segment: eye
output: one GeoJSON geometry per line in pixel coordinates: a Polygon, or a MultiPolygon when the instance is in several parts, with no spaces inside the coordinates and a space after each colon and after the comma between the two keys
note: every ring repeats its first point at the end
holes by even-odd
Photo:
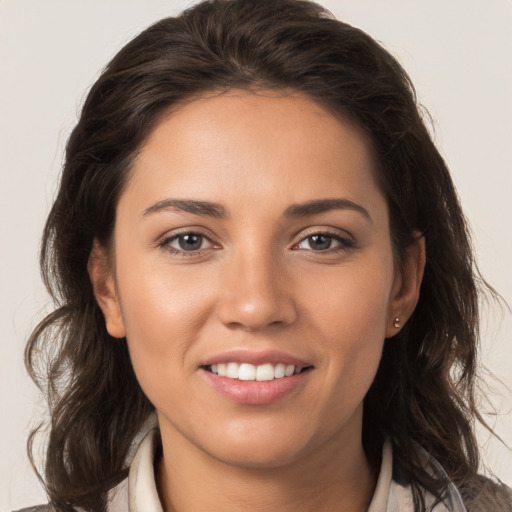
{"type": "Polygon", "coordinates": [[[213,242],[203,234],[192,232],[186,232],[164,239],[160,245],[171,253],[176,254],[197,253],[203,250],[213,248],[214,246],[213,242]]]}
{"type": "Polygon", "coordinates": [[[299,243],[294,246],[294,249],[311,250],[317,252],[323,252],[343,250],[347,249],[353,246],[352,242],[345,238],[329,233],[314,233],[302,239],[299,243]]]}
{"type": "Polygon", "coordinates": [[[308,249],[323,251],[331,248],[333,243],[333,237],[323,234],[317,234],[309,236],[299,244],[299,248],[310,248],[308,249]],[[309,247],[303,247],[303,245],[307,245],[309,247]]]}

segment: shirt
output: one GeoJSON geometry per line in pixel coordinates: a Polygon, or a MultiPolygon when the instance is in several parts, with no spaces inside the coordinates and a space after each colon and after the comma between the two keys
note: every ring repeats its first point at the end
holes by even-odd
{"type": "MultiPolygon", "coordinates": [[[[141,442],[130,467],[129,476],[111,491],[109,498],[108,512],[163,512],[163,508],[159,499],[154,476],[154,470],[156,442],[158,430],[151,430],[141,442]]],[[[383,446],[381,466],[377,483],[368,512],[414,512],[412,491],[410,485],[398,481],[393,475],[393,459],[391,442],[386,441],[383,446]]],[[[467,512],[460,494],[453,483],[449,483],[445,499],[433,508],[433,512],[467,512]]],[[[440,465],[430,457],[427,462],[438,472],[445,474],[440,465]]],[[[435,503],[435,498],[430,494],[426,492],[426,502],[427,506],[435,503]]]]}
{"type": "MultiPolygon", "coordinates": [[[[128,477],[110,491],[108,499],[107,512],[164,512],[158,494],[155,479],[155,457],[158,435],[158,429],[152,429],[145,436],[140,443],[130,466],[128,477]]],[[[414,512],[413,495],[410,485],[405,482],[401,482],[398,471],[393,471],[393,458],[391,442],[387,441],[383,445],[381,466],[375,490],[367,512],[414,512]]],[[[454,484],[449,482],[445,498],[433,508],[431,512],[467,512],[461,496],[454,484]]],[[[447,476],[438,462],[424,453],[425,465],[438,474],[447,476]]],[[[51,512],[47,505],[23,509],[17,512],[51,512]]],[[[425,499],[427,507],[433,504],[436,500],[430,493],[426,492],[425,499]]],[[[487,508],[478,507],[474,510],[484,510],[488,512],[487,508]]],[[[500,510],[511,510],[508,506],[500,510]]],[[[75,512],[83,512],[78,507],[75,512]]]]}

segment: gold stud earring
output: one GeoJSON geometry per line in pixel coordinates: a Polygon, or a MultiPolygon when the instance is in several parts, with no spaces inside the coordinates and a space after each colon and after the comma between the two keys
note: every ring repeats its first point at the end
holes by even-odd
{"type": "Polygon", "coordinates": [[[400,317],[395,317],[394,322],[393,324],[394,328],[399,329],[400,327],[400,317]]]}

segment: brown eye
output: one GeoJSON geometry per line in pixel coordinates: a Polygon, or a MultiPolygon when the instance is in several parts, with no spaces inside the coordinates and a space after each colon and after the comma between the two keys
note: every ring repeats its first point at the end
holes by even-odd
{"type": "Polygon", "coordinates": [[[305,238],[298,244],[297,248],[310,250],[317,251],[325,251],[342,245],[342,242],[336,237],[327,234],[317,233],[309,236],[305,238]]]}
{"type": "Polygon", "coordinates": [[[195,234],[191,234],[179,235],[176,239],[178,243],[180,249],[186,251],[192,251],[200,249],[203,243],[204,236],[195,234]]]}
{"type": "Polygon", "coordinates": [[[206,249],[215,248],[214,245],[210,239],[200,233],[188,232],[189,233],[184,233],[173,236],[166,239],[161,243],[161,247],[165,248],[170,252],[174,254],[181,254],[183,255],[188,254],[192,255],[206,249]]]}
{"type": "Polygon", "coordinates": [[[334,239],[330,236],[322,234],[311,235],[311,236],[307,237],[308,244],[310,249],[317,250],[326,250],[330,248],[334,239]]]}
{"type": "Polygon", "coordinates": [[[348,250],[354,247],[354,243],[349,239],[327,232],[317,232],[304,237],[299,243],[294,246],[294,249],[296,249],[317,252],[322,252],[331,253],[348,250]]]}

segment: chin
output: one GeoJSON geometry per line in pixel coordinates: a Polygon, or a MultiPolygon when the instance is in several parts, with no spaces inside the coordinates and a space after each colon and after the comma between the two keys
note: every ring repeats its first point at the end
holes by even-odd
{"type": "Polygon", "coordinates": [[[291,432],[285,429],[276,429],[272,432],[267,429],[260,428],[255,431],[232,433],[224,431],[224,436],[212,439],[222,439],[221,442],[208,443],[207,446],[203,446],[203,450],[218,461],[237,467],[251,469],[269,469],[282,467],[299,459],[309,451],[311,440],[301,432],[291,432]]]}
{"type": "Polygon", "coordinates": [[[244,444],[230,448],[226,450],[216,450],[208,454],[220,462],[231,466],[252,470],[261,470],[276,469],[292,463],[299,458],[302,450],[295,448],[284,449],[281,447],[269,446],[252,443],[251,448],[244,444]]]}

